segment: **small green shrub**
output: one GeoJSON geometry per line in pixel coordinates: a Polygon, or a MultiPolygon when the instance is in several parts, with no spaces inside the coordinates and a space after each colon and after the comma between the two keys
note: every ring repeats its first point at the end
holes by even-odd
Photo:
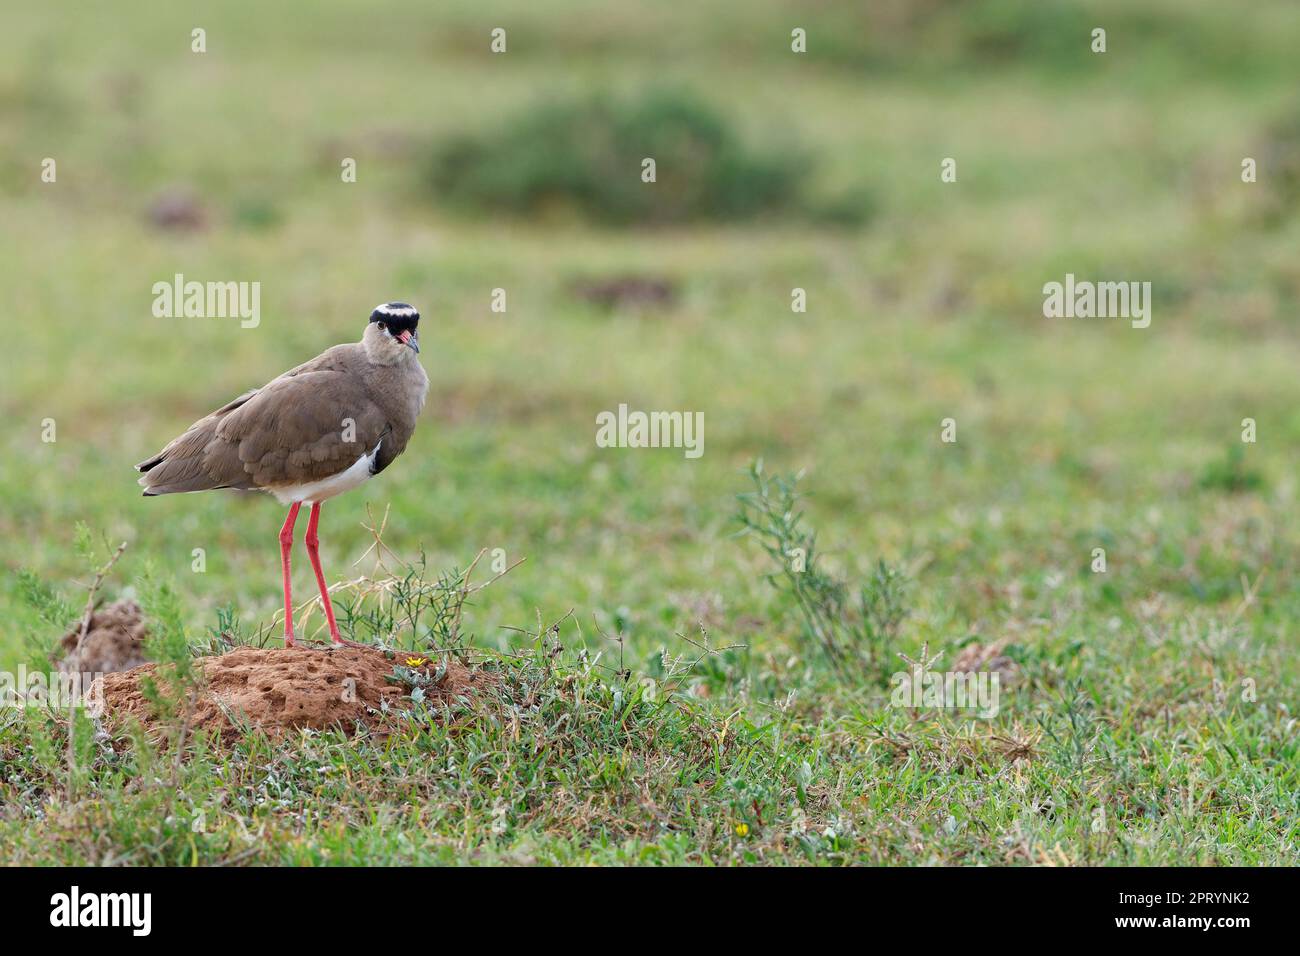
{"type": "Polygon", "coordinates": [[[1245,453],[1241,444],[1232,444],[1228,449],[1224,457],[1208,464],[1202,473],[1199,482],[1201,489],[1216,490],[1231,494],[1258,491],[1264,487],[1263,475],[1245,464],[1245,453]]]}
{"type": "Polygon", "coordinates": [[[768,476],[759,460],[749,470],[755,491],[736,496],[740,505],[737,517],[747,534],[754,535],[779,569],[768,578],[797,608],[801,635],[809,646],[819,649],[841,677],[848,679],[883,678],[896,668],[893,649],[902,623],[908,613],[906,583],[902,572],[880,559],[867,580],[855,586],[824,569],[818,559],[816,533],[804,523],[802,511],[798,510],[797,476],[768,476]]]}
{"type": "MultiPolygon", "coordinates": [[[[530,108],[496,131],[456,139],[438,148],[432,164],[431,183],[438,196],[454,206],[532,217],[565,210],[607,224],[670,224],[697,220],[738,221],[763,214],[808,215],[817,211],[801,191],[811,164],[803,153],[787,149],[746,147],[721,115],[690,94],[657,90],[622,103],[600,96],[530,108]],[[642,161],[648,157],[656,161],[656,182],[642,182],[642,161]]],[[[836,219],[843,220],[846,210],[835,207],[836,219]]]]}

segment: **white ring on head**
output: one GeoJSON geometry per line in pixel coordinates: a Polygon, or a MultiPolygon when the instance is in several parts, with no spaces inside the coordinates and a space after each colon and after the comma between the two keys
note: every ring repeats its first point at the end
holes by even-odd
{"type": "Polygon", "coordinates": [[[410,306],[396,306],[391,303],[382,303],[376,307],[374,311],[386,316],[404,318],[419,315],[418,310],[410,306]]]}

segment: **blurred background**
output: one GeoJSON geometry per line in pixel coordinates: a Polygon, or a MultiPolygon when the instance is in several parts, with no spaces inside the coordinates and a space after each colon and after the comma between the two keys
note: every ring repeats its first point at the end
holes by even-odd
{"type": "Polygon", "coordinates": [[[1295,612],[1295,444],[1300,435],[1295,302],[1300,283],[1299,6],[1285,0],[1236,5],[1206,0],[881,0],[869,3],[354,2],[91,5],[54,0],[7,8],[0,37],[0,287],[4,291],[0,453],[0,665],[57,636],[21,601],[14,571],[25,566],[79,603],[75,523],[130,548],[106,590],[111,598],[149,563],[176,583],[195,633],[215,626],[218,607],[269,623],[280,602],[275,538],[283,513],[270,499],[215,494],[142,500],[131,467],[204,413],[335,343],[357,339],[374,304],[397,298],[418,305],[431,390],[422,423],[406,455],[379,480],[330,504],[321,525],[327,573],[344,578],[369,542],[365,506],[392,507],[385,540],[404,558],[425,550],[433,567],[465,565],[481,547],[528,559],[471,611],[482,642],[507,646],[515,626],[574,612],[624,630],[642,656],[696,621],[769,654],[783,653],[756,547],[735,539],[734,500],[755,457],[775,471],[807,470],[808,507],[828,559],[849,574],[882,556],[906,566],[918,583],[911,638],[1041,631],[1044,642],[1116,633],[1157,599],[1172,610],[1236,603],[1245,572],[1270,600],[1262,631],[1284,636],[1295,612]],[[705,456],[596,448],[595,415],[620,404],[705,413],[705,456]],[[1153,283],[1152,324],[1043,318],[1041,288],[1066,274],[1153,283]],[[154,318],[152,285],[182,272],[187,279],[261,283],[261,325],[220,318],[154,318]],[[1112,571],[1098,587],[1087,565],[1093,547],[1107,547],[1112,571]],[[641,157],[657,159],[658,183],[640,182],[641,157]],[[1242,158],[1258,160],[1258,183],[1241,182],[1242,158]],[[1091,29],[1106,28],[1108,52],[1091,53],[1091,29]],[[957,159],[957,183],[939,181],[943,158],[957,159]],[[1258,443],[1239,441],[1245,417],[1258,421],[1258,443]],[[957,420],[957,444],[938,441],[946,417],[957,420]],[[791,312],[791,289],[807,290],[807,313],[791,312]],[[806,30],[807,54],[791,52],[792,29],[806,30]],[[505,29],[507,52],[491,53],[491,30],[505,29]],[[191,572],[193,548],[206,550],[206,574],[191,572]],[[206,30],[206,53],[190,52],[194,28],[206,30]],[[507,312],[490,310],[495,288],[506,289],[507,312]],[[57,182],[41,181],[44,159],[57,161],[57,182]],[[356,183],[341,179],[344,159],[356,159],[356,183]]]}

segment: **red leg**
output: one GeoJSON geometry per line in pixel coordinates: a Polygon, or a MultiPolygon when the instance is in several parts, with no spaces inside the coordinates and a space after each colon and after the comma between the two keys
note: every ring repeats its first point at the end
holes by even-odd
{"type": "Polygon", "coordinates": [[[317,502],[313,504],[304,541],[317,581],[332,643],[336,646],[366,647],[358,642],[343,639],[339,632],[319,557],[318,525],[321,503],[317,502]]]}
{"type": "Polygon", "coordinates": [[[293,622],[293,611],[291,589],[290,557],[293,543],[293,533],[301,503],[296,502],[291,506],[279,536],[282,564],[283,587],[285,608],[284,627],[284,641],[286,647],[295,647],[295,640],[293,622]]]}

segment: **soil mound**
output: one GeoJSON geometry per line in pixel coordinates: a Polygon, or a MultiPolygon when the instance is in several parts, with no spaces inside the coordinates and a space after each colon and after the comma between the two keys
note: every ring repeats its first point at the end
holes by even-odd
{"type": "Polygon", "coordinates": [[[998,674],[1002,682],[1009,682],[1015,678],[1019,668],[1015,661],[1002,652],[1010,641],[1008,637],[985,645],[974,643],[964,647],[952,666],[954,672],[964,673],[985,671],[998,674]]]}
{"type": "Polygon", "coordinates": [[[58,670],[63,673],[104,674],[128,670],[148,662],[143,645],[147,632],[140,606],[132,600],[122,599],[99,609],[92,614],[80,652],[76,650],[81,628],[79,624],[60,640],[63,656],[58,662],[58,670]]]}
{"type": "MultiPolygon", "coordinates": [[[[413,687],[418,687],[431,705],[470,697],[497,682],[495,675],[451,661],[428,659],[406,652],[351,647],[327,650],[241,647],[220,656],[197,658],[194,665],[204,680],[189,724],[194,731],[210,730],[227,742],[238,735],[240,726],[252,725],[275,737],[302,728],[324,729],[337,726],[350,733],[360,725],[378,726],[385,711],[411,708],[413,687]]],[[[160,729],[154,711],[141,689],[141,679],[155,671],[156,664],[147,664],[122,673],[106,674],[101,678],[104,715],[109,725],[120,725],[128,715],[138,719],[148,732],[160,729]]]]}

